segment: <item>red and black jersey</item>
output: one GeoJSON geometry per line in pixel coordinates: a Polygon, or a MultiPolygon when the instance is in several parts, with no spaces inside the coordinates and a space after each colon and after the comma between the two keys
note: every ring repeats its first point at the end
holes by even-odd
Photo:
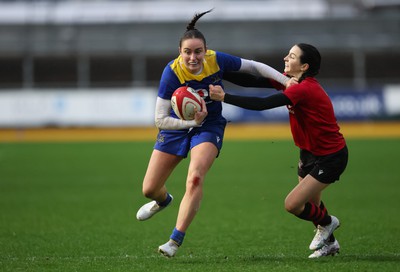
{"type": "Polygon", "coordinates": [[[315,78],[308,77],[298,84],[292,86],[285,90],[284,94],[289,98],[292,103],[288,106],[291,130],[295,144],[300,148],[308,151],[317,156],[324,156],[338,151],[346,145],[344,137],[340,132],[340,129],[335,116],[333,106],[330,99],[327,94],[315,78]]]}

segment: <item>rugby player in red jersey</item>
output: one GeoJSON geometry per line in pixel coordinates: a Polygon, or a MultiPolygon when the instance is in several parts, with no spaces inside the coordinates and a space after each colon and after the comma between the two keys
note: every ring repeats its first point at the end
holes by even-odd
{"type": "MultiPolygon", "coordinates": [[[[264,97],[253,97],[233,95],[225,92],[220,85],[210,85],[209,89],[211,100],[220,101],[251,110],[265,110],[281,106],[288,106],[290,125],[294,142],[300,149],[300,159],[298,167],[298,184],[288,195],[285,200],[285,207],[287,211],[304,220],[313,222],[317,229],[315,236],[310,245],[310,250],[314,251],[308,258],[316,258],[336,254],[340,247],[333,234],[334,230],[338,228],[340,223],[337,217],[330,215],[321,199],[321,194],[323,190],[340,178],[347,165],[348,159],[348,152],[345,140],[338,125],[330,98],[315,78],[319,72],[321,61],[321,56],[317,49],[312,45],[300,43],[293,46],[284,60],[285,64],[285,74],[293,78],[299,84],[294,84],[279,93],[264,97]]],[[[240,81],[246,80],[239,75],[240,81]]],[[[277,86],[272,81],[270,86],[277,86]]]]}

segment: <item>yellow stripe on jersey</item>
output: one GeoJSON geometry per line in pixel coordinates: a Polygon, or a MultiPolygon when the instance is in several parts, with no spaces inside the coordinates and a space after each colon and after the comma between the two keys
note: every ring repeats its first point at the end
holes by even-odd
{"type": "Polygon", "coordinates": [[[217,73],[220,69],[218,65],[216,56],[216,52],[212,50],[207,50],[204,58],[203,65],[203,71],[199,74],[195,75],[189,72],[184,64],[181,56],[175,59],[173,63],[170,66],[171,68],[177,76],[181,84],[183,84],[187,81],[193,80],[200,81],[209,76],[217,73]]]}

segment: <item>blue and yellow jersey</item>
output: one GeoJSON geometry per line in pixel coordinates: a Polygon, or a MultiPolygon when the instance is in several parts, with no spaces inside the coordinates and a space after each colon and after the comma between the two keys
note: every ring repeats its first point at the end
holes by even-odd
{"type": "MultiPolygon", "coordinates": [[[[241,64],[241,58],[224,53],[211,50],[207,50],[203,63],[203,69],[201,73],[196,75],[189,72],[186,68],[181,57],[181,56],[170,62],[165,68],[162,75],[158,92],[158,96],[164,99],[171,99],[173,92],[178,88],[182,86],[189,86],[198,92],[203,98],[207,105],[208,114],[206,121],[216,120],[222,117],[222,103],[220,102],[212,101],[209,97],[209,89],[208,87],[210,84],[223,86],[222,79],[225,71],[239,71],[241,64]]],[[[173,111],[171,109],[171,115],[177,118],[173,111]]]]}

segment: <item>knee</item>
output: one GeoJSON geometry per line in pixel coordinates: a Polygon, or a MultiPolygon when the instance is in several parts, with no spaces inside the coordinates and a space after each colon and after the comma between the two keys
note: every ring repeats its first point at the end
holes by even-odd
{"type": "Polygon", "coordinates": [[[203,178],[199,175],[198,175],[195,174],[190,176],[187,182],[187,190],[190,191],[200,190],[202,187],[203,182],[203,178]]]}
{"type": "Polygon", "coordinates": [[[152,199],[154,199],[156,196],[156,192],[153,188],[147,187],[143,187],[142,190],[143,195],[147,198],[152,199]]]}
{"type": "Polygon", "coordinates": [[[294,201],[289,198],[286,198],[284,203],[286,211],[295,215],[297,215],[299,210],[299,206],[294,201]]]}

